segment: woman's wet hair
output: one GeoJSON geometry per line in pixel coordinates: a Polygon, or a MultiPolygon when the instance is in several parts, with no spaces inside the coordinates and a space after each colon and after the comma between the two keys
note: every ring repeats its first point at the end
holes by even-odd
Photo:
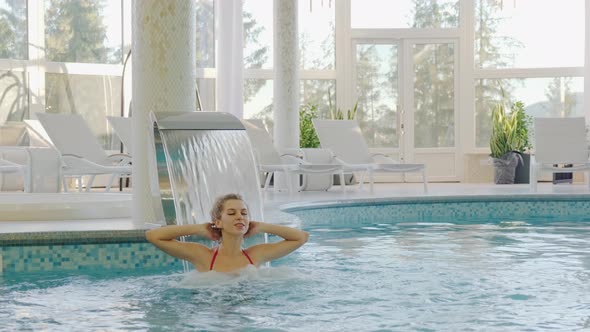
{"type": "Polygon", "coordinates": [[[244,201],[241,195],[233,193],[231,193],[218,197],[214,203],[210,213],[211,219],[213,221],[220,219],[221,219],[222,214],[224,205],[226,201],[233,200],[237,200],[244,201]]]}
{"type": "Polygon", "coordinates": [[[232,200],[239,200],[245,202],[241,195],[233,193],[231,193],[218,197],[214,203],[210,213],[212,226],[213,230],[219,233],[221,237],[221,230],[215,228],[214,224],[215,220],[221,219],[222,214],[225,202],[232,200]]]}

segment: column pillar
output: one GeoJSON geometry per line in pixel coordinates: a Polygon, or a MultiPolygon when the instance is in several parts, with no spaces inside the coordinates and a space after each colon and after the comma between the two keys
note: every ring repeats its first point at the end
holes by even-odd
{"type": "Polygon", "coordinates": [[[219,43],[217,55],[217,110],[221,112],[227,112],[232,114],[239,118],[243,118],[243,69],[244,65],[243,60],[243,10],[242,1],[217,0],[218,36],[219,43]]]}
{"type": "Polygon", "coordinates": [[[152,172],[156,169],[154,151],[148,138],[153,129],[149,117],[149,113],[182,112],[196,111],[196,5],[194,0],[133,0],[132,21],[133,30],[132,43],[132,85],[133,151],[133,223],[139,227],[147,223],[163,223],[157,179],[152,172]]]}
{"type": "MultiPolygon", "coordinates": [[[[590,102],[590,4],[587,0],[585,3],[585,45],[584,78],[584,97],[585,103],[590,102]]],[[[586,106],[585,116],[587,125],[590,125],[590,110],[586,106]]]]}
{"type": "Polygon", "coordinates": [[[274,143],[277,149],[281,150],[299,147],[299,57],[298,34],[298,0],[274,0],[274,61],[273,97],[274,143]]]}

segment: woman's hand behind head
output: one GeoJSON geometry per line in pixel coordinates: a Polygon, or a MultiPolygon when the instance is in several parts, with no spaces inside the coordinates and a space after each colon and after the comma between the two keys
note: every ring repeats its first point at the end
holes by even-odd
{"type": "Polygon", "coordinates": [[[244,238],[246,238],[254,235],[259,233],[260,231],[259,223],[255,221],[250,221],[248,231],[244,234],[244,238]]]}
{"type": "Polygon", "coordinates": [[[214,241],[219,241],[221,238],[221,230],[216,227],[215,227],[214,223],[208,223],[206,229],[207,229],[207,233],[202,235],[204,235],[207,238],[214,241]]]}

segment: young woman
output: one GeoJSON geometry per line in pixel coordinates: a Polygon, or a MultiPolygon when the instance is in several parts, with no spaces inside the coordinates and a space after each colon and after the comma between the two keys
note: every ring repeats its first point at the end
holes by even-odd
{"type": "Polygon", "coordinates": [[[241,196],[236,194],[228,194],[217,199],[211,211],[212,223],[175,226],[167,226],[147,231],[146,236],[147,240],[166,253],[177,258],[191,262],[197,271],[231,272],[244,268],[249,265],[259,266],[269,261],[280,258],[292,252],[308,241],[308,233],[294,228],[254,221],[249,220],[247,207],[241,196]],[[284,240],[275,243],[254,245],[246,249],[242,249],[243,239],[258,233],[267,233],[279,236],[284,240]],[[181,242],[175,239],[187,235],[196,235],[220,242],[219,246],[212,248],[193,242],[181,242]]]}

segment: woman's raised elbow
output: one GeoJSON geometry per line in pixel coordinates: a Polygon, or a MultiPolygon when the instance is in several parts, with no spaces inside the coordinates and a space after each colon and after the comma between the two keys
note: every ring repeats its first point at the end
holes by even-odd
{"type": "Polygon", "coordinates": [[[145,232],[145,237],[148,242],[153,243],[159,240],[157,233],[155,229],[152,229],[145,232]]]}
{"type": "Polygon", "coordinates": [[[306,243],[308,241],[309,237],[309,233],[304,231],[302,231],[302,237],[301,241],[302,243],[306,243]]]}

